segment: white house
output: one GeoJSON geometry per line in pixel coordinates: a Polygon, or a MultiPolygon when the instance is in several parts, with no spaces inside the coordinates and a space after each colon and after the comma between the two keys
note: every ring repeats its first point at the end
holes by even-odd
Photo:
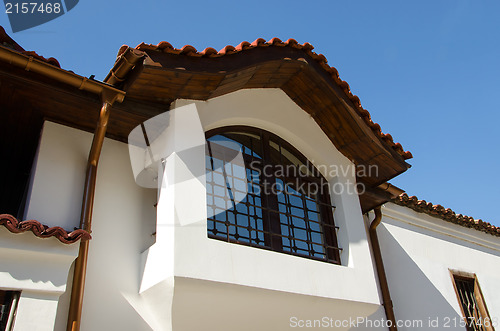
{"type": "Polygon", "coordinates": [[[123,48],[104,83],[59,68],[57,61],[27,52],[0,30],[0,74],[2,153],[0,216],[0,330],[287,330],[294,329],[385,330],[495,330],[500,319],[500,228],[408,196],[387,182],[408,169],[410,154],[381,130],[324,57],[313,52],[311,45],[275,39],[226,47],[218,52],[210,48],[200,52],[189,45],[177,50],[167,43],[123,48]]]}

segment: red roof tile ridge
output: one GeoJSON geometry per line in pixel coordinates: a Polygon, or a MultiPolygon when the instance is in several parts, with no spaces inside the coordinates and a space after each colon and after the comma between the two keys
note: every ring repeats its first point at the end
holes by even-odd
{"type": "Polygon", "coordinates": [[[285,47],[291,47],[303,50],[322,67],[325,71],[329,73],[333,80],[344,92],[354,105],[354,108],[358,114],[372,130],[378,138],[386,143],[406,160],[413,157],[411,152],[404,150],[401,144],[394,142],[393,137],[389,134],[384,134],[378,124],[373,122],[368,111],[362,107],[359,97],[352,94],[348,83],[342,80],[339,75],[337,69],[328,65],[326,57],[322,54],[318,54],[312,51],[315,48],[309,43],[300,44],[294,39],[289,39],[284,42],[278,38],[273,38],[267,41],[261,37],[251,43],[244,41],[237,46],[227,45],[218,52],[214,49],[209,47],[199,53],[194,47],[187,45],[179,49],[174,48],[170,43],[163,41],[155,45],[142,43],[135,48],[144,51],[161,51],[172,54],[181,54],[189,56],[204,57],[219,57],[233,54],[258,47],[268,47],[272,46],[285,47]]]}
{"type": "Polygon", "coordinates": [[[48,227],[35,220],[18,221],[14,216],[7,214],[0,214],[0,224],[7,228],[11,233],[20,233],[30,231],[37,237],[44,238],[54,237],[64,244],[72,244],[80,240],[84,241],[92,239],[90,233],[82,229],[75,230],[69,233],[61,227],[48,227]]]}
{"type": "Polygon", "coordinates": [[[466,227],[471,228],[500,237],[500,228],[493,225],[480,219],[474,219],[473,217],[457,214],[449,208],[446,208],[440,205],[435,205],[424,200],[420,200],[415,196],[409,196],[405,193],[392,200],[396,204],[410,208],[418,212],[421,212],[433,216],[438,217],[446,221],[466,227]]]}
{"type": "Polygon", "coordinates": [[[34,58],[43,62],[45,62],[54,66],[61,68],[60,64],[57,59],[53,58],[54,57],[46,58],[38,54],[34,51],[24,51],[20,53],[34,58]]]}
{"type": "Polygon", "coordinates": [[[40,55],[33,51],[26,51],[10,37],[2,26],[0,26],[0,45],[4,46],[27,56],[32,57],[43,62],[53,65],[60,68],[60,64],[57,59],[52,57],[46,58],[40,55]]]}
{"type": "Polygon", "coordinates": [[[0,27],[0,44],[10,48],[14,50],[19,52],[23,52],[25,50],[7,34],[5,30],[1,25],[0,27]]]}

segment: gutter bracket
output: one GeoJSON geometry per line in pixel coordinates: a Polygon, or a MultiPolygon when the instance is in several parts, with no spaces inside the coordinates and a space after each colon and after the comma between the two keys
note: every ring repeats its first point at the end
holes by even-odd
{"type": "Polygon", "coordinates": [[[111,107],[115,101],[119,101],[117,102],[122,103],[125,97],[125,93],[124,92],[120,93],[116,93],[116,92],[105,89],[103,89],[100,96],[103,104],[109,104],[111,107]]]}

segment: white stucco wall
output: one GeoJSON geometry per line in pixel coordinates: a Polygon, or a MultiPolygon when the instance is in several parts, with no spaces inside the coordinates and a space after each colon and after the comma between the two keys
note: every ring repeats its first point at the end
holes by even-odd
{"type": "MultiPolygon", "coordinates": [[[[90,244],[85,296],[81,330],[151,330],[141,315],[136,309],[134,296],[138,296],[140,271],[140,253],[154,243],[156,190],[144,189],[135,184],[131,169],[127,144],[105,139],[99,165],[93,217],[92,239],[90,244]]],[[[22,289],[14,330],[65,330],[67,318],[73,268],[69,269],[78,252],[79,243],[64,246],[54,238],[48,239],[35,238],[31,233],[13,235],[0,228],[0,236],[4,231],[6,240],[1,239],[0,244],[9,248],[0,250],[0,287],[8,289],[22,289]]],[[[79,224],[86,165],[92,139],[92,134],[50,122],[45,122],[32,180],[31,194],[27,206],[27,218],[37,220],[50,226],[60,226],[70,231],[79,224]]]]}
{"type": "Polygon", "coordinates": [[[78,245],[66,245],[61,243],[55,238],[49,238],[43,239],[35,237],[31,231],[19,234],[13,234],[4,228],[0,226],[0,289],[21,291],[14,328],[15,331],[33,330],[40,331],[44,330],[48,331],[54,328],[59,297],[67,290],[67,277],[71,264],[78,254],[78,245]]]}
{"type": "MultiPolygon", "coordinates": [[[[14,328],[14,330],[54,330],[59,299],[67,289],[67,279],[70,268],[78,253],[78,243],[70,245],[61,243],[54,237],[42,239],[37,237],[30,231],[19,234],[13,234],[3,227],[0,227],[0,289],[21,291],[14,328]]],[[[77,225],[79,212],[73,216],[75,197],[79,194],[75,189],[79,185],[69,177],[77,178],[71,169],[72,162],[68,163],[65,157],[66,152],[68,159],[73,160],[77,153],[72,153],[70,148],[62,152],[59,146],[65,146],[65,139],[58,141],[53,129],[55,124],[45,123],[32,176],[30,194],[27,205],[27,219],[33,219],[49,226],[60,226],[70,231],[77,225]],[[57,177],[57,173],[61,173],[61,178],[57,177]],[[52,154],[53,149],[59,151],[52,154]]],[[[80,147],[78,139],[74,147],[74,152],[80,147]]]]}
{"type": "Polygon", "coordinates": [[[27,200],[26,211],[26,219],[35,219],[43,224],[50,226],[60,226],[67,230],[79,227],[82,202],[83,187],[85,180],[85,174],[88,156],[92,140],[92,135],[86,132],[78,130],[72,130],[66,127],[50,122],[45,122],[42,133],[32,175],[30,194],[27,200]]]}
{"type": "MultiPolygon", "coordinates": [[[[303,258],[221,242],[207,238],[206,229],[206,219],[197,228],[198,233],[192,234],[204,239],[196,242],[201,245],[198,250],[204,253],[195,257],[191,263],[180,263],[186,259],[180,255],[176,260],[176,275],[180,276],[215,280],[312,295],[369,302],[379,302],[368,252],[367,240],[358,197],[347,193],[337,194],[331,193],[335,207],[335,222],[340,228],[338,234],[339,245],[345,250],[341,253],[342,266],[313,261],[303,258]],[[334,277],[347,286],[337,286],[330,280],[334,277]],[[256,265],[260,265],[259,272],[255,275],[256,265]],[[205,264],[210,259],[210,265],[205,264]]],[[[348,167],[352,165],[335,147],[312,118],[298,106],[281,89],[257,89],[253,90],[243,90],[203,102],[196,103],[204,132],[214,128],[232,125],[246,125],[261,128],[278,135],[295,147],[315,165],[334,165],[348,167]]],[[[337,182],[346,183],[349,179],[353,184],[356,180],[347,174],[332,178],[329,173],[323,173],[331,184],[337,182]]],[[[178,240],[177,252],[181,253],[189,248],[185,246],[188,240],[178,240]]],[[[176,106],[187,105],[190,101],[177,101],[176,106]]]]}
{"type": "MultiPolygon", "coordinates": [[[[138,295],[140,266],[140,253],[154,242],[155,216],[156,191],[142,188],[135,184],[131,170],[127,144],[105,139],[99,164],[95,197],[92,228],[92,238],[90,242],[81,330],[102,330],[106,329],[127,330],[150,330],[149,326],[135,309],[131,298],[138,295]]],[[[61,167],[84,171],[93,134],[47,122],[43,132],[54,142],[65,140],[64,146],[58,146],[58,150],[50,150],[47,163],[62,159],[66,160],[61,167]],[[79,146],[89,146],[86,150],[79,146]]],[[[72,207],[67,213],[75,220],[79,219],[84,176],[82,181],[78,175],[69,175],[70,171],[64,168],[63,173],[67,173],[67,178],[76,177],[72,181],[65,179],[56,190],[62,199],[52,197],[55,206],[68,200],[72,207]]],[[[65,330],[70,295],[66,292],[61,298],[54,330],[65,330]]],[[[37,168],[47,170],[43,172],[44,179],[54,177],[53,170],[59,171],[58,166],[52,167],[38,163],[37,168]]]]}
{"type": "Polygon", "coordinates": [[[377,229],[394,308],[396,319],[404,321],[417,320],[423,322],[423,327],[402,327],[398,330],[434,330],[438,329],[455,330],[465,330],[460,324],[462,315],[449,269],[476,274],[491,318],[500,320],[500,297],[498,297],[500,280],[500,239],[488,234],[444,221],[438,218],[414,211],[408,208],[389,203],[383,209],[383,222],[377,229]]]}
{"type": "MultiPolygon", "coordinates": [[[[166,311],[173,308],[176,312],[178,305],[184,305],[189,294],[176,284],[187,279],[200,280],[197,284],[209,294],[212,287],[224,288],[224,284],[231,285],[232,292],[219,292],[220,296],[226,298],[226,302],[241,302],[238,292],[244,293],[246,288],[253,288],[257,291],[267,291],[264,297],[270,296],[259,305],[260,312],[271,311],[276,303],[272,294],[289,293],[288,300],[281,301],[283,312],[297,311],[292,307],[303,306],[302,318],[332,311],[344,318],[370,315],[378,309],[380,303],[358,197],[347,193],[331,194],[335,207],[335,222],[340,228],[338,235],[339,244],[344,250],[341,255],[342,265],[336,265],[251,247],[222,242],[207,238],[205,179],[200,177],[199,182],[193,181],[184,195],[178,188],[169,187],[167,183],[161,193],[158,210],[157,243],[144,254],[145,267],[141,287],[141,295],[149,301],[158,301],[159,287],[168,288],[173,285],[174,293],[168,293],[169,299],[155,306],[159,310],[166,311]],[[315,310],[306,307],[309,300],[326,300],[325,310],[315,310]],[[185,218],[201,211],[204,215],[184,225],[185,218]],[[346,301],[353,305],[347,310],[346,301]]],[[[264,129],[279,135],[300,151],[315,165],[334,165],[348,167],[352,165],[332,144],[313,119],[278,89],[257,89],[240,91],[203,102],[178,100],[169,114],[170,125],[165,136],[170,136],[170,143],[164,146],[166,151],[165,176],[167,182],[188,176],[191,169],[185,160],[197,160],[204,166],[204,148],[190,148],[188,152],[182,145],[196,137],[203,143],[204,132],[214,128],[232,125],[246,125],[264,129]]],[[[248,321],[248,329],[277,330],[290,328],[289,323],[283,323],[283,315],[278,319],[267,318],[267,326],[257,321],[248,321]]],[[[354,184],[354,178],[349,174],[338,174],[334,177],[327,173],[323,173],[330,183],[354,184]]],[[[212,316],[218,316],[217,308],[209,309],[200,296],[200,301],[190,303],[191,310],[213,312],[212,316]]],[[[186,315],[176,314],[174,318],[173,325],[193,325],[186,315]]],[[[244,318],[245,312],[238,309],[238,304],[225,313],[244,318]]],[[[216,325],[218,319],[205,320],[206,325],[216,325]]],[[[221,330],[233,330],[232,326],[217,326],[221,330]]]]}

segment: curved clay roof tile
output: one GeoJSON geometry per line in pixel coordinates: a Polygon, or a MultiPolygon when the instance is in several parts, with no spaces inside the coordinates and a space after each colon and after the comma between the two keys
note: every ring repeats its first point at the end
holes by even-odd
{"type": "Polygon", "coordinates": [[[220,55],[226,55],[232,53],[234,53],[236,51],[235,47],[231,46],[232,45],[228,45],[226,46],[222,49],[219,52],[220,55]]]}
{"type": "Polygon", "coordinates": [[[295,39],[291,38],[289,39],[285,42],[286,44],[291,46],[294,47],[298,46],[299,44],[295,39]]]}
{"type": "Polygon", "coordinates": [[[435,205],[424,200],[420,200],[415,196],[410,197],[405,193],[392,200],[396,204],[410,208],[417,212],[425,213],[431,216],[438,217],[446,221],[487,233],[500,237],[500,227],[493,226],[493,225],[480,219],[476,220],[472,217],[460,214],[456,214],[452,209],[446,208],[441,205],[435,205]]]}
{"type": "Polygon", "coordinates": [[[271,39],[266,43],[273,45],[280,46],[286,46],[279,38],[275,37],[271,39]]]}
{"type": "Polygon", "coordinates": [[[0,214],[0,225],[2,225],[8,230],[13,233],[21,233],[31,231],[36,237],[43,238],[47,238],[54,237],[64,244],[71,244],[81,240],[83,241],[92,239],[90,233],[82,229],[75,230],[69,233],[61,227],[48,227],[35,220],[20,221],[11,215],[5,214],[0,214]]]}
{"type": "Polygon", "coordinates": [[[247,42],[248,41],[244,41],[242,42],[237,46],[235,47],[236,51],[241,51],[249,48],[250,46],[251,48],[251,43],[247,42]]]}
{"type": "Polygon", "coordinates": [[[161,50],[170,49],[174,49],[174,48],[169,42],[163,41],[158,44],[157,48],[161,50]]]}
{"type": "Polygon", "coordinates": [[[215,49],[211,47],[208,47],[204,49],[201,53],[201,54],[205,56],[209,56],[214,55],[218,53],[215,49]]]}
{"type": "Polygon", "coordinates": [[[256,39],[253,43],[252,41],[251,46],[257,47],[263,45],[267,44],[266,43],[265,39],[261,38],[256,39]]]}
{"type": "Polygon", "coordinates": [[[302,44],[302,49],[306,51],[312,51],[314,48],[314,46],[309,43],[305,42],[307,43],[302,44]]]}
{"type": "Polygon", "coordinates": [[[184,54],[192,56],[198,54],[196,48],[190,45],[186,45],[182,47],[180,51],[181,51],[180,54],[184,54]]]}

